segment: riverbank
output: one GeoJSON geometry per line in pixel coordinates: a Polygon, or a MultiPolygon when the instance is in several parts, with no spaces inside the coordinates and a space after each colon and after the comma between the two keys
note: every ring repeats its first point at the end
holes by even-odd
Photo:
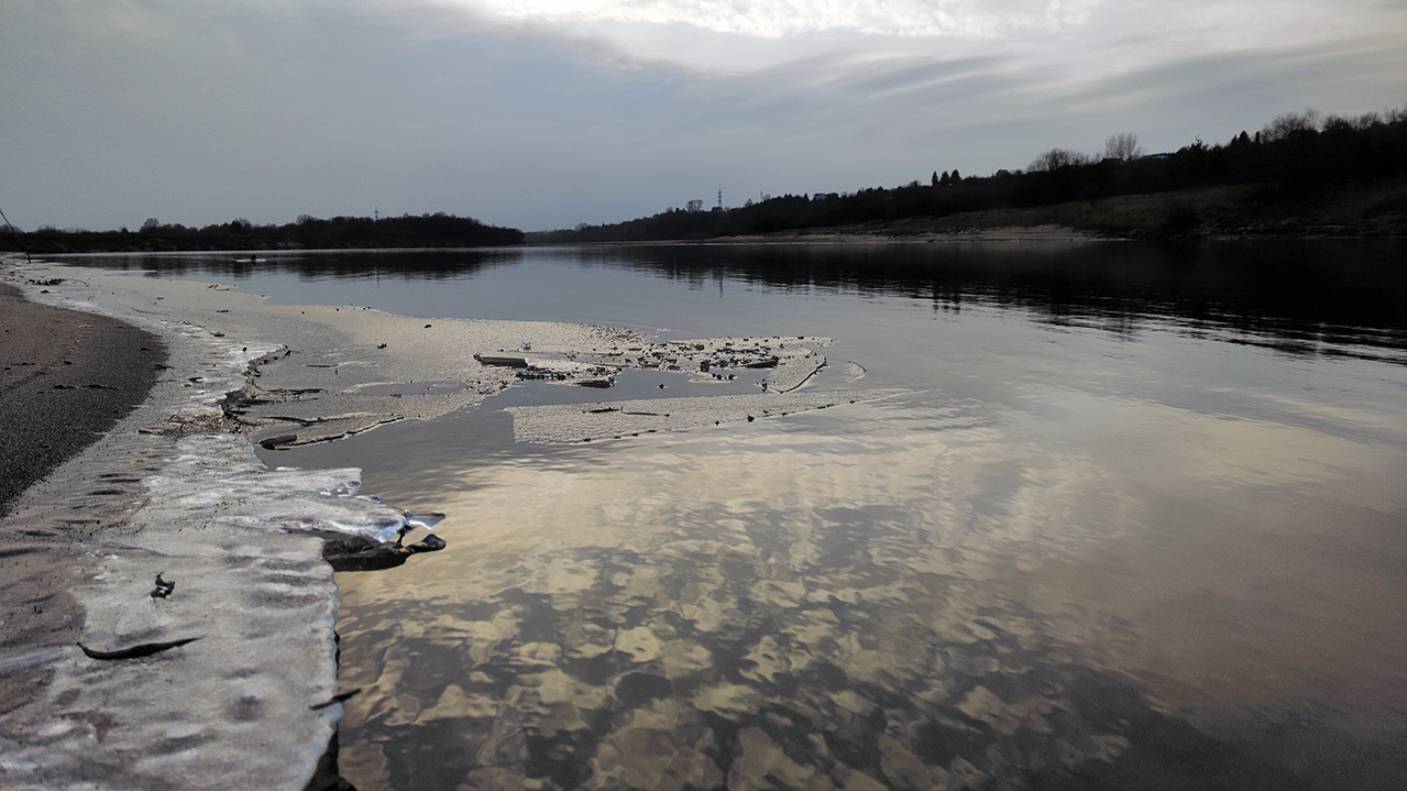
{"type": "Polygon", "coordinates": [[[123,427],[139,420],[166,358],[165,345],[158,336],[116,319],[25,298],[25,288],[38,300],[48,300],[60,281],[43,278],[36,282],[0,255],[0,327],[3,385],[0,402],[0,464],[4,465],[5,496],[0,515],[0,593],[0,721],[41,697],[52,679],[55,661],[81,637],[84,610],[71,592],[92,571],[87,545],[101,532],[118,526],[140,496],[139,477],[104,469],[100,461],[123,427]]]}
{"type": "Polygon", "coordinates": [[[1337,187],[1298,196],[1259,186],[1223,187],[1115,197],[1026,208],[1014,208],[800,230],[727,239],[741,241],[770,240],[809,241],[1073,241],[1093,239],[1234,238],[1386,238],[1407,235],[1407,184],[1388,182],[1337,187]]]}
{"type": "Polygon", "coordinates": [[[25,299],[17,287],[0,283],[0,517],[24,490],[99,437],[146,398],[167,355],[160,339],[131,325],[110,318],[38,304],[25,299]]]}
{"type": "Polygon", "coordinates": [[[1399,238],[1407,235],[1407,185],[1397,179],[1378,182],[1346,184],[1298,193],[1267,185],[1245,185],[1126,195],[1021,208],[1007,208],[834,225],[821,225],[760,233],[651,238],[650,228],[621,223],[618,238],[603,237],[600,229],[531,233],[525,239],[530,244],[660,244],[673,243],[710,244],[898,242],[1070,242],[1119,239],[1254,238],[1308,239],[1313,238],[1399,238]]]}
{"type": "MultiPolygon", "coordinates": [[[[26,299],[16,286],[0,283],[0,520],[23,492],[99,439],[146,399],[166,358],[165,346],[157,336],[116,319],[39,304],[26,299]]],[[[77,551],[75,541],[47,530],[16,529],[0,530],[0,590],[21,593],[0,598],[0,655],[71,644],[78,638],[82,614],[67,590],[77,551]]],[[[46,681],[44,673],[0,672],[0,715],[16,707],[46,681]]],[[[94,486],[114,493],[127,486],[111,481],[94,486]]]]}
{"type": "Polygon", "coordinates": [[[99,438],[21,494],[0,524],[6,558],[0,598],[24,611],[6,618],[0,652],[5,705],[0,708],[0,785],[8,789],[89,787],[226,788],[231,777],[252,788],[303,788],[325,764],[342,709],[337,700],[337,590],[324,549],[327,535],[361,547],[384,542],[407,527],[412,517],[357,494],[358,470],[269,470],[246,439],[235,435],[221,405],[227,394],[247,386],[251,367],[281,349],[255,336],[239,337],[160,314],[154,301],[133,297],[124,305],[118,282],[95,287],[79,273],[38,264],[0,269],[0,277],[49,310],[80,309],[82,318],[125,323],[162,341],[169,356],[147,398],[99,438]]]}
{"type": "Polygon", "coordinates": [[[1055,223],[1043,223],[1027,226],[1012,224],[995,224],[989,227],[978,226],[940,225],[931,220],[904,220],[891,222],[841,226],[830,228],[800,229],[792,231],[724,237],[711,240],[680,242],[684,244],[807,244],[973,242],[1020,243],[1078,243],[1117,239],[1055,223]]]}

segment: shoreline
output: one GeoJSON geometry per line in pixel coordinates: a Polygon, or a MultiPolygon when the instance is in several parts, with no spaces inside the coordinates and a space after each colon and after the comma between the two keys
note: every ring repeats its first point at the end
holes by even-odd
{"type": "Polygon", "coordinates": [[[69,309],[52,307],[28,300],[17,287],[0,282],[0,452],[0,518],[24,491],[96,440],[146,399],[166,361],[165,347],[161,339],[126,322],[69,309]]]}
{"type": "Polygon", "coordinates": [[[355,254],[475,251],[507,253],[529,247],[787,244],[909,244],[979,242],[1001,243],[1214,240],[1241,239],[1275,241],[1331,239],[1383,240],[1406,239],[1407,187],[1396,180],[1331,185],[1310,195],[1283,195],[1263,185],[1237,185],[1109,196],[1091,200],[982,210],[727,236],[657,239],[619,239],[552,238],[559,234],[568,237],[575,232],[548,229],[528,232],[522,243],[504,245],[307,248],[298,247],[182,248],[51,251],[40,254],[51,259],[115,256],[157,256],[251,254],[282,256],[324,252],[355,254]]]}
{"type": "MultiPolygon", "coordinates": [[[[517,245],[437,247],[317,248],[264,248],[121,250],[45,253],[42,258],[62,265],[63,261],[120,257],[169,257],[253,254],[275,258],[289,258],[307,254],[335,253],[349,255],[366,255],[467,252],[511,254],[518,250],[580,247],[865,245],[980,244],[1084,244],[1149,242],[1246,241],[1284,242],[1325,240],[1398,241],[1407,239],[1407,233],[1388,233],[1354,230],[1332,225],[1311,228],[1267,227],[1216,228],[1168,234],[1123,226],[1109,229],[1082,228],[1072,224],[1042,221],[1025,224],[1001,216],[994,224],[962,225],[963,214],[852,225],[821,226],[763,233],[696,238],[596,240],[530,240],[517,245]]],[[[1036,210],[1001,210],[977,214],[992,215],[1036,210]]]]}
{"type": "Polygon", "coordinates": [[[327,774],[342,706],[336,701],[338,592],[326,553],[329,536],[342,536],[342,546],[373,548],[408,523],[410,516],[356,495],[360,471],[269,469],[246,438],[232,433],[221,406],[226,395],[247,386],[253,366],[279,348],[231,339],[203,327],[93,300],[96,290],[83,281],[51,282],[45,261],[0,268],[0,279],[8,280],[44,310],[68,310],[96,323],[123,323],[163,341],[169,363],[143,400],[93,443],[74,454],[16,499],[0,530],[35,542],[10,558],[5,568],[23,573],[3,580],[8,595],[46,623],[20,632],[6,622],[6,640],[0,643],[0,677],[7,705],[0,708],[0,784],[7,788],[87,787],[96,782],[143,787],[222,787],[225,777],[240,777],[257,787],[297,788],[336,781],[327,774]],[[111,660],[108,655],[170,643],[181,645],[145,658],[111,660]],[[150,595],[157,571],[178,586],[167,599],[150,595]],[[27,282],[37,271],[48,287],[27,282]]]}
{"type": "MultiPolygon", "coordinates": [[[[415,516],[359,494],[361,471],[354,469],[302,469],[265,464],[255,449],[332,441],[399,419],[427,420],[480,402],[521,379],[547,378],[572,383],[625,367],[661,368],[660,356],[679,356],[680,369],[727,355],[740,366],[752,360],[774,389],[768,404],[785,413],[817,395],[788,395],[826,362],[821,354],[785,339],[712,339],[651,343],[637,331],[560,322],[415,318],[354,306],[283,306],[220,283],[155,280],[37,261],[0,271],[36,302],[130,323],[164,340],[170,358],[146,400],[104,436],[22,495],[0,530],[34,531],[52,538],[55,574],[35,577],[34,586],[71,592],[67,633],[0,652],[0,677],[30,676],[35,686],[0,718],[0,784],[7,788],[77,787],[95,779],[140,787],[206,787],[232,773],[259,787],[290,788],[335,781],[335,754],[329,753],[343,709],[338,696],[338,591],[334,571],[384,568],[445,544],[436,538],[391,551],[388,542],[407,530],[433,527],[442,514],[415,516]],[[469,350],[506,354],[531,345],[528,368],[480,363],[469,350]],[[161,644],[180,644],[151,657],[107,662],[102,655],[161,644]],[[168,597],[152,596],[157,573],[177,587],[168,597]],[[416,389],[426,381],[455,383],[444,391],[416,389]]],[[[663,431],[751,419],[752,401],[714,395],[690,399],[663,425],[622,424],[611,409],[538,414],[543,430],[580,436],[663,431]]],[[[591,388],[579,391],[588,402],[599,398],[591,388]]],[[[829,341],[807,338],[818,349],[829,341]]]]}
{"type": "Polygon", "coordinates": [[[1311,194],[1284,194],[1265,185],[1226,186],[1119,195],[1022,207],[1010,207],[857,222],[736,235],[667,240],[584,238],[582,234],[625,236],[648,231],[630,227],[645,218],[588,228],[584,231],[531,231],[524,243],[531,245],[616,244],[877,243],[1091,241],[1126,240],[1165,241],[1232,239],[1295,240],[1330,239],[1399,239],[1407,237],[1407,185],[1391,181],[1333,185],[1311,194]]]}
{"type": "MultiPolygon", "coordinates": [[[[29,490],[41,486],[54,472],[94,444],[147,401],[167,358],[165,343],[158,337],[124,321],[30,301],[17,286],[0,282],[0,453],[0,525],[29,490]]],[[[0,607],[0,655],[47,650],[73,643],[79,637],[81,610],[67,589],[73,584],[78,541],[43,528],[25,530],[18,519],[16,529],[1,532],[5,540],[0,571],[0,590],[25,592],[25,596],[6,596],[0,607]]],[[[0,673],[0,715],[13,710],[48,682],[45,671],[23,668],[0,673]]],[[[132,493],[123,481],[106,480],[89,487],[106,498],[132,493]]]]}

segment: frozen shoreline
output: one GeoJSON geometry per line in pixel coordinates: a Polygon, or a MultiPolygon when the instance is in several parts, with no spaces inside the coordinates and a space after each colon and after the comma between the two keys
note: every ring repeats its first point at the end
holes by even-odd
{"type": "MultiPolygon", "coordinates": [[[[404,419],[428,420],[473,405],[525,378],[588,385],[627,369],[673,371],[705,395],[669,400],[671,415],[600,411],[613,432],[678,430],[832,404],[833,395],[797,392],[824,363],[825,338],[726,338],[652,343],[639,332],[567,323],[411,318],[353,306],[280,306],[221,284],[149,279],[38,262],[0,272],[38,302],[115,317],[158,334],[169,346],[169,366],[139,410],[20,499],[16,517],[29,526],[64,519],[74,494],[120,476],[140,485],[140,495],[108,501],[82,517],[104,525],[85,536],[72,593],[83,614],[82,643],[99,654],[199,638],[148,657],[106,662],[69,645],[0,658],[0,674],[8,668],[45,668],[53,678],[40,697],[0,716],[0,786],[19,788],[82,787],[96,780],[113,787],[222,787],[230,775],[255,788],[303,788],[318,770],[336,731],[342,705],[325,705],[337,692],[337,588],[326,555],[328,538],[339,536],[338,549],[378,546],[419,521],[358,493],[360,471],[268,468],[253,449],[329,441],[404,419]],[[158,571],[177,587],[166,599],[151,596],[158,571]],[[27,277],[49,281],[46,291],[22,283],[27,277]],[[513,358],[510,364],[481,362],[476,356],[513,358]],[[712,393],[748,388],[754,395],[712,393]]],[[[533,418],[534,426],[562,423],[551,410],[533,418]]]]}
{"type": "MultiPolygon", "coordinates": [[[[41,290],[23,285],[30,300],[110,316],[150,330],[168,343],[170,368],[140,408],[20,498],[5,527],[40,529],[56,523],[101,523],[101,529],[55,540],[84,542],[75,550],[82,559],[70,592],[84,614],[80,642],[99,653],[200,638],[150,657],[108,661],[85,656],[78,646],[48,647],[5,657],[0,672],[47,669],[51,682],[35,697],[0,717],[0,785],[10,788],[137,787],[226,787],[231,776],[254,788],[303,788],[313,776],[335,733],[341,705],[320,706],[336,694],[336,591],[332,568],[323,558],[323,534],[343,534],[365,542],[385,541],[407,522],[404,514],[355,493],[358,470],[268,470],[246,440],[223,431],[222,398],[243,386],[250,363],[277,350],[272,345],[222,338],[206,328],[122,308],[69,272],[67,282],[41,290]],[[70,501],[119,473],[141,481],[141,495],[107,502],[75,519],[70,501]],[[157,572],[177,586],[166,599],[151,596],[157,572]]],[[[4,273],[34,275],[38,265],[4,273]]]]}

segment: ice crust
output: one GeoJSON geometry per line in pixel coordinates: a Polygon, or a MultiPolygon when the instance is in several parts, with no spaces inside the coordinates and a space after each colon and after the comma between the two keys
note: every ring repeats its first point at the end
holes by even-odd
{"type": "Polygon", "coordinates": [[[234,527],[257,531],[312,532],[335,532],[377,543],[394,540],[400,533],[413,527],[434,528],[443,515],[413,515],[380,504],[378,498],[358,496],[360,471],[354,468],[313,470],[280,467],[270,470],[258,459],[245,439],[227,435],[194,435],[178,441],[179,456],[161,473],[146,481],[151,502],[170,512],[165,517],[202,530],[225,523],[234,527]]]}
{"type": "Polygon", "coordinates": [[[341,534],[370,543],[389,541],[409,527],[434,528],[441,514],[406,514],[360,493],[358,470],[267,469],[246,439],[228,433],[221,403],[228,392],[243,387],[248,366],[281,350],[253,339],[235,341],[187,321],[159,319],[108,300],[94,300],[91,287],[66,284],[30,298],[125,319],[161,334],[169,346],[171,371],[140,411],[99,443],[104,453],[126,456],[136,447],[165,460],[142,480],[143,497],[122,521],[95,532],[82,582],[70,591],[85,613],[80,642],[98,652],[195,637],[194,642],[145,658],[105,661],[86,657],[77,646],[6,659],[13,664],[46,663],[54,673],[42,697],[0,716],[0,787],[7,789],[110,788],[304,788],[334,735],[341,705],[312,708],[336,694],[336,585],[323,553],[323,535],[341,534]],[[166,599],[150,595],[157,572],[177,587],[166,599]]]}
{"type": "Polygon", "coordinates": [[[555,355],[534,351],[476,353],[473,357],[483,365],[513,369],[520,379],[544,379],[580,384],[587,383],[610,387],[619,372],[626,369],[673,371],[688,374],[696,381],[731,380],[734,372],[743,369],[766,369],[768,373],[763,380],[770,392],[785,393],[798,389],[826,364],[826,358],[814,348],[830,345],[830,338],[772,337],[722,337],[648,343],[638,338],[624,337],[602,348],[596,345],[555,355]]]}
{"type": "Polygon", "coordinates": [[[579,442],[635,436],[640,434],[682,430],[783,416],[886,397],[894,393],[876,391],[864,394],[831,392],[797,392],[786,394],[753,394],[605,401],[594,404],[578,404],[511,407],[505,410],[512,415],[515,441],[544,443],[579,442]]]}
{"type": "Polygon", "coordinates": [[[197,636],[201,640],[147,659],[107,662],[89,659],[74,651],[59,664],[42,722],[34,722],[22,745],[8,745],[0,765],[6,787],[54,788],[85,776],[101,776],[103,787],[228,787],[228,778],[238,777],[243,788],[295,788],[304,786],[333,734],[341,708],[309,709],[336,694],[336,588],[317,533],[335,531],[377,542],[391,539],[412,522],[431,524],[355,495],[357,470],[268,470],[241,437],[201,434],[178,440],[178,456],[160,473],[147,481],[148,499],[119,539],[103,542],[98,569],[89,583],[74,591],[86,610],[83,643],[104,650],[197,636]],[[156,599],[149,595],[156,571],[177,585],[170,598],[156,599]]]}
{"type": "MultiPolygon", "coordinates": [[[[608,398],[618,375],[627,369],[672,372],[694,384],[725,383],[732,389],[746,383],[764,397],[806,393],[816,373],[828,364],[823,351],[832,339],[815,336],[757,336],[654,340],[636,330],[559,322],[423,318],[402,316],[363,306],[270,306],[252,295],[225,286],[185,281],[143,280],[135,288],[119,276],[88,272],[83,275],[130,311],[153,312],[224,332],[228,337],[296,339],[297,348],[274,348],[255,358],[255,374],[238,397],[225,405],[256,441],[272,449],[333,441],[404,420],[428,420],[477,404],[521,380],[544,380],[560,384],[601,386],[608,398]]],[[[596,433],[592,437],[645,432],[662,428],[643,420],[596,433]]],[[[713,416],[722,423],[746,418],[745,410],[713,416]]]]}

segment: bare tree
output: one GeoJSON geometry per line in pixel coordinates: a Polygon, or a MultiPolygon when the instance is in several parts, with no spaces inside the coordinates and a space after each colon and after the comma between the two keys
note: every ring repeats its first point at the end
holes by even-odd
{"type": "Polygon", "coordinates": [[[1136,134],[1132,132],[1121,132],[1110,136],[1106,141],[1104,155],[1105,159],[1116,159],[1122,161],[1129,161],[1140,157],[1143,153],[1136,134]]]}
{"type": "Polygon", "coordinates": [[[1281,115],[1276,118],[1262,130],[1264,139],[1271,142],[1290,138],[1295,135],[1314,132],[1318,126],[1319,118],[1317,111],[1307,110],[1303,113],[1292,113],[1281,115]]]}
{"type": "Polygon", "coordinates": [[[1040,155],[1029,165],[1028,170],[1033,172],[1046,171],[1054,171],[1064,167],[1089,164],[1089,157],[1079,152],[1055,148],[1040,155]]]}

